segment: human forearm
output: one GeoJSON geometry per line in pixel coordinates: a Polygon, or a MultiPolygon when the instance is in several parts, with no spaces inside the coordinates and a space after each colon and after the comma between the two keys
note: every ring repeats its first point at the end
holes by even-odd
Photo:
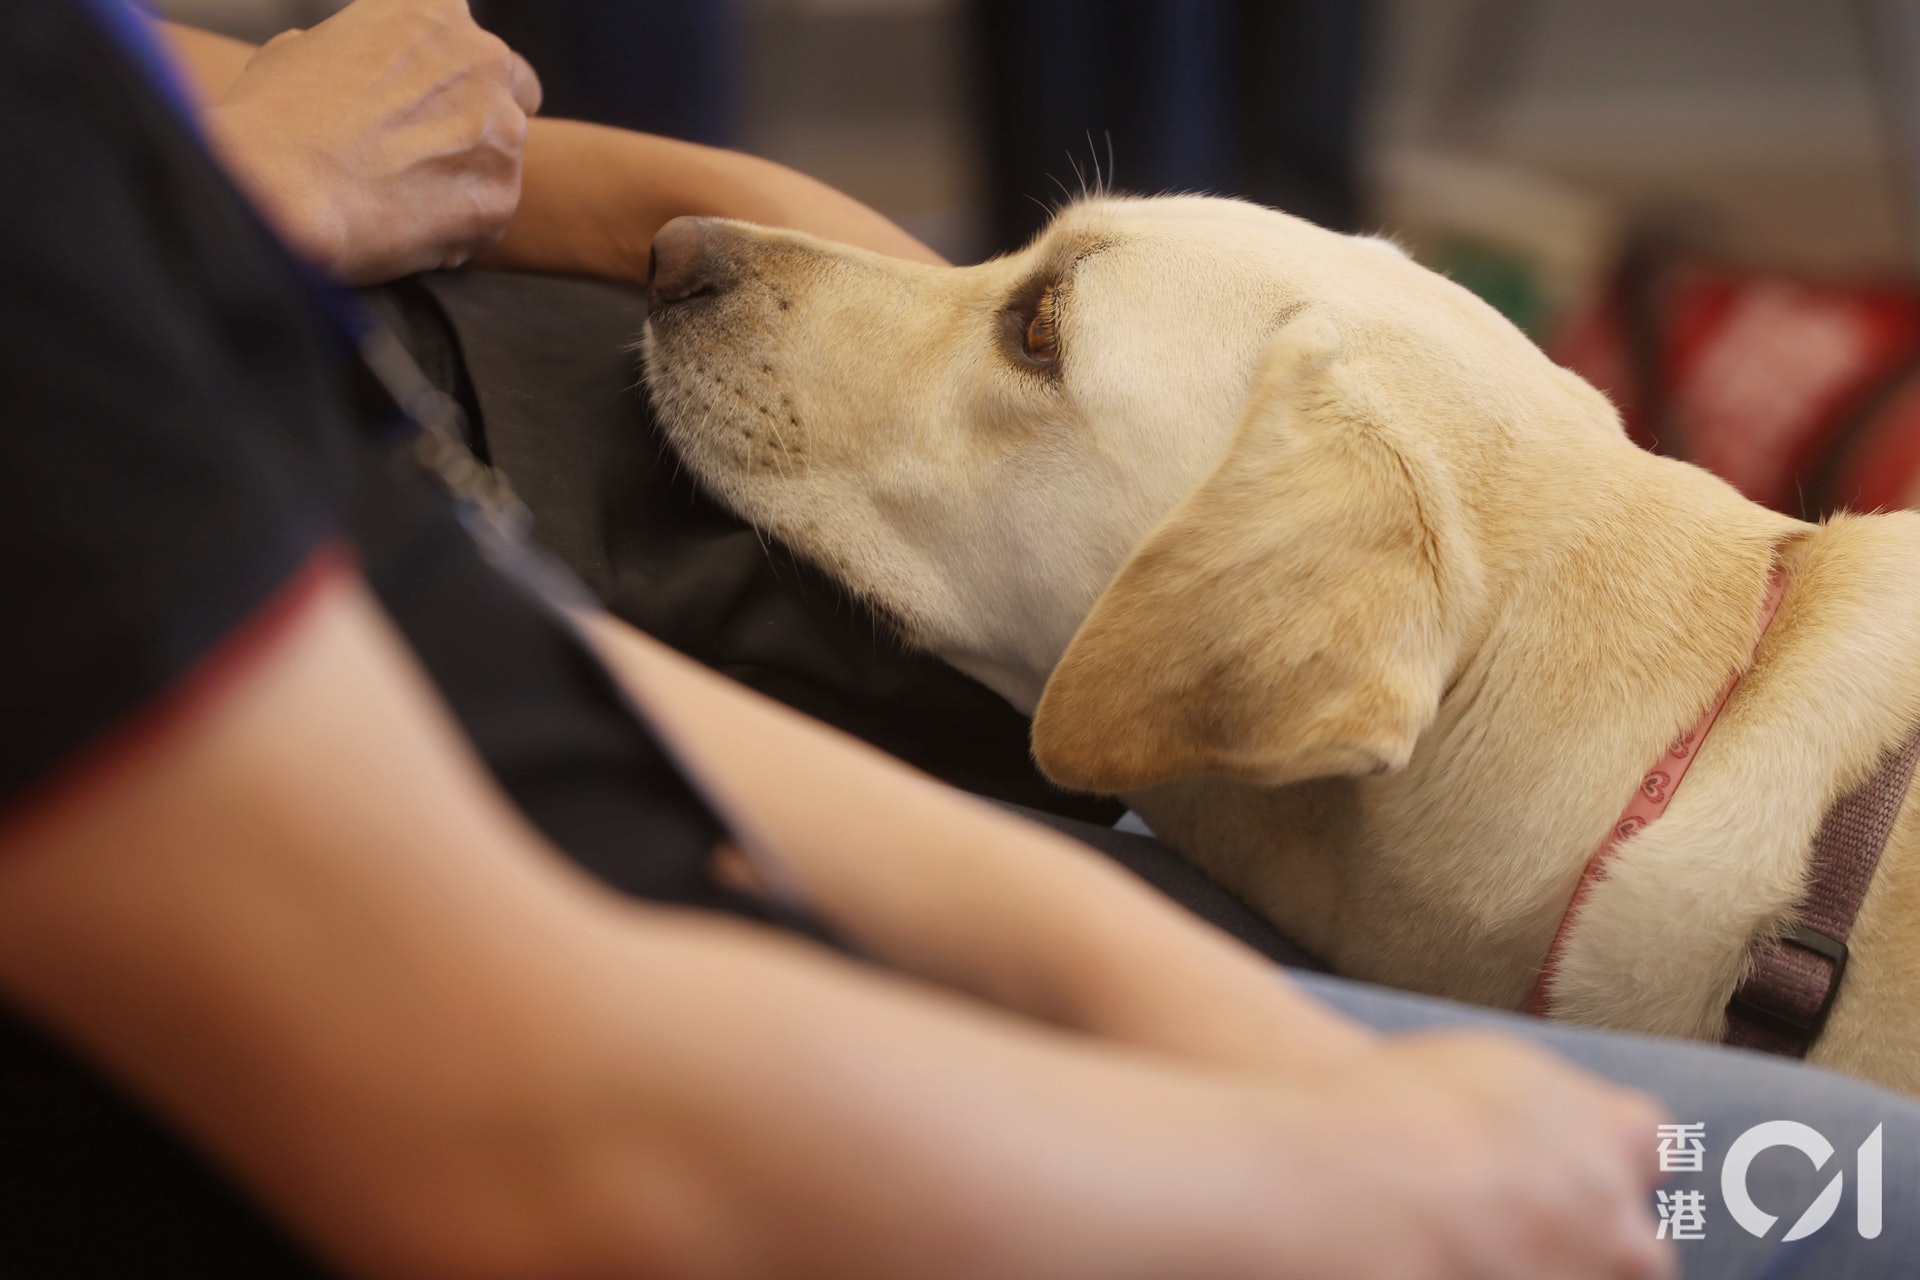
{"type": "Polygon", "coordinates": [[[0,831],[0,986],[147,1098],[339,1264],[368,1276],[918,1277],[1058,1274],[1239,1276],[1242,1261],[1282,1238],[1263,1209],[1289,1175],[1277,1098],[1103,1050],[887,977],[757,927],[622,903],[565,869],[501,803],[357,591],[332,595],[298,634],[222,706],[178,728],[136,768],[0,831]]]}
{"type": "Polygon", "coordinates": [[[645,280],[653,236],[666,221],[681,215],[719,216],[797,229],[899,257],[939,264],[940,257],[874,210],[828,186],[778,164],[732,151],[575,121],[539,119],[531,123],[525,149],[522,201],[502,241],[478,260],[484,266],[645,280]]]}
{"type": "Polygon", "coordinates": [[[155,25],[164,43],[184,73],[185,84],[203,107],[218,102],[239,77],[257,47],[236,39],[176,23],[160,22],[155,25]]]}
{"type": "MultiPolygon", "coordinates": [[[[530,1035],[526,994],[545,974],[513,957],[577,910],[584,893],[494,792],[362,593],[334,585],[219,704],[194,710],[134,761],[0,830],[0,989],[132,1089],[337,1262],[365,1274],[403,1273],[456,1247],[438,1211],[487,1196],[511,1139],[526,1061],[498,1050],[530,1035]]],[[[530,1201],[498,1195],[474,1242],[509,1247],[544,1230],[530,1201]]]]}
{"type": "Polygon", "coordinates": [[[1370,1035],[1311,1000],[1254,953],[1180,912],[1131,877],[1061,837],[939,786],[864,746],[715,677],[603,614],[588,621],[608,656],[730,805],[741,830],[760,833],[770,855],[791,871],[811,905],[865,949],[894,965],[1056,1023],[1182,1055],[1270,1072],[1319,1071],[1366,1047],[1370,1035]]]}
{"type": "MultiPolygon", "coordinates": [[[[700,1211],[676,1215],[732,1223],[690,1252],[708,1258],[701,1275],[832,1276],[835,1280],[1017,1278],[1080,1274],[1122,1277],[1268,1275],[1290,1249],[1305,1249],[1316,1226],[1288,1209],[1311,1174],[1285,1132],[1306,1095],[1213,1076],[1087,1039],[1059,1035],[981,1005],[844,964],[763,933],[692,917],[648,939],[661,950],[634,957],[623,969],[699,976],[656,985],[648,1024],[596,1019],[594,1035],[639,1034],[605,1057],[654,1063],[676,1086],[655,1096],[655,1118],[695,1176],[679,1184],[700,1211]]],[[[583,1117],[584,1146],[605,1147],[603,1114],[583,1117]]]]}
{"type": "Polygon", "coordinates": [[[1215,1070],[1048,1029],[744,924],[623,902],[570,870],[508,809],[361,589],[325,595],[299,629],[211,705],[161,727],[144,752],[0,825],[0,988],[156,1107],[338,1265],[357,1275],[414,1280],[633,1275],[672,1280],[958,1280],[962,1277],[1245,1280],[1276,1275],[1579,1278],[1660,1276],[1637,1173],[1655,1113],[1529,1053],[1469,1041],[1380,1048],[1333,1077],[1300,1082],[1215,1070]]]}

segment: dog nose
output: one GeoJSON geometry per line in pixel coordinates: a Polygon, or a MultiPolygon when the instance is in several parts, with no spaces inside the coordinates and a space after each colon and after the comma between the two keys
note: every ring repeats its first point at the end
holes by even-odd
{"type": "Polygon", "coordinates": [[[681,216],[668,221],[654,237],[649,268],[649,308],[654,309],[720,290],[722,283],[715,252],[710,219],[681,216]]]}

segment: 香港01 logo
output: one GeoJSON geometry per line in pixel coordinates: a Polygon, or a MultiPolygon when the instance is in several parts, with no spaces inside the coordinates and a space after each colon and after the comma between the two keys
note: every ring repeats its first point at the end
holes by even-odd
{"type": "MultiPolygon", "coordinates": [[[[1845,1159],[1835,1162],[1836,1148],[1818,1130],[1793,1120],[1775,1120],[1752,1126],[1732,1142],[1721,1167],[1720,1186],[1722,1202],[1735,1223],[1755,1237],[1765,1238],[1781,1218],[1756,1205],[1747,1182],[1755,1159],[1773,1148],[1788,1148],[1802,1153],[1819,1172],[1834,1162],[1833,1172],[1821,1191],[1780,1238],[1782,1243],[1800,1240],[1827,1226],[1839,1208],[1847,1176],[1845,1159]]],[[[1878,1239],[1883,1227],[1883,1126],[1877,1126],[1853,1154],[1856,1229],[1862,1239],[1878,1239]]],[[[1684,1241],[1705,1239],[1708,1198],[1704,1189],[1657,1191],[1658,1238],[1684,1241]]],[[[1658,1129],[1660,1169],[1664,1172],[1703,1172],[1706,1154],[1706,1124],[1662,1124],[1658,1129]]]]}

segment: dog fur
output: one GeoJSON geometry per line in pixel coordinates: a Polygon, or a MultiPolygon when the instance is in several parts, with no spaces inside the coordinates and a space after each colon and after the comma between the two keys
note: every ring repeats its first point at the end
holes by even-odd
{"type": "MultiPolygon", "coordinates": [[[[1898,512],[1804,524],[1755,505],[1705,471],[1637,449],[1610,404],[1476,298],[1393,249],[1234,200],[1098,197],[1070,207],[1024,252],[959,270],[917,266],[788,233],[712,221],[673,232],[702,259],[707,288],[651,317],[643,342],[648,384],[676,450],[724,502],[824,566],[930,649],[1032,713],[1035,759],[1065,786],[1123,794],[1162,836],[1347,975],[1512,1010],[1522,1005],[1584,864],[1649,766],[1745,662],[1774,563],[1792,574],[1777,618],[1665,817],[1631,838],[1578,917],[1552,993],[1557,1017],[1621,1029],[1716,1039],[1751,943],[1788,925],[1822,815],[1920,720],[1920,516],[1898,512]],[[1023,338],[1043,305],[1059,339],[1056,359],[1035,361],[1023,338]]],[[[1853,961],[1815,1060],[1920,1094],[1920,806],[1906,805],[1853,935],[1853,961]]]]}

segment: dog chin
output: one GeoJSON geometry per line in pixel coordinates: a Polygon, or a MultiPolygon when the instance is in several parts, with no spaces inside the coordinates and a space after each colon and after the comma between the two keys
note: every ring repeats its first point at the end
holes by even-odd
{"type": "Polygon", "coordinates": [[[708,353],[697,340],[683,340],[678,333],[662,333],[650,323],[641,342],[647,388],[659,421],[674,449],[704,483],[719,493],[729,492],[739,477],[796,478],[811,469],[811,450],[790,397],[739,372],[723,356],[708,353]]]}

